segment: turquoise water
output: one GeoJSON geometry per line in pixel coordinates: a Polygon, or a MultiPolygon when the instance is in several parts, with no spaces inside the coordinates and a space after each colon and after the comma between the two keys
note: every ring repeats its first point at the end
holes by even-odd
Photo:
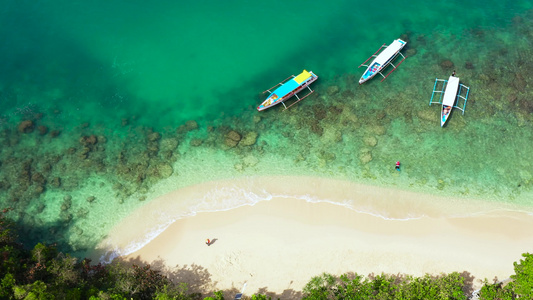
{"type": "Polygon", "coordinates": [[[192,2],[160,1],[150,4],[137,1],[7,1],[0,9],[1,56],[0,73],[0,200],[3,207],[12,207],[11,215],[22,225],[25,241],[58,241],[61,248],[80,254],[92,248],[120,219],[153,198],[171,190],[210,180],[268,174],[324,176],[449,196],[480,199],[533,213],[532,131],[533,127],[532,77],[533,5],[530,1],[501,2],[451,1],[440,3],[385,1],[336,1],[334,5],[310,1],[226,2],[210,0],[192,2]],[[254,109],[263,100],[261,92],[301,69],[312,70],[321,78],[312,86],[317,92],[286,112],[277,107],[260,113],[254,109]],[[428,104],[435,78],[447,78],[454,69],[471,92],[464,116],[456,109],[444,129],[439,127],[439,108],[428,104]],[[407,41],[406,60],[384,83],[375,79],[361,86],[356,83],[364,70],[356,67],[381,46],[400,37],[407,41]],[[232,129],[244,137],[236,148],[227,135],[232,129]],[[402,172],[392,170],[396,160],[402,161],[402,172]],[[26,129],[20,127],[21,121],[31,121],[26,129]]]}

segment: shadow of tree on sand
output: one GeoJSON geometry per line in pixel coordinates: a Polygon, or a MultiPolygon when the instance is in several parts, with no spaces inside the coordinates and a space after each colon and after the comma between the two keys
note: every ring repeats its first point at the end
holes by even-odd
{"type": "MultiPolygon", "coordinates": [[[[164,275],[168,277],[171,282],[176,285],[184,282],[187,286],[187,293],[192,294],[197,293],[203,296],[201,297],[213,296],[215,291],[222,291],[224,295],[225,299],[233,299],[236,294],[241,292],[242,286],[222,290],[216,287],[218,282],[212,282],[211,274],[207,268],[195,264],[170,267],[165,264],[164,260],[160,259],[157,259],[149,263],[143,260],[138,257],[125,260],[122,262],[132,265],[134,264],[140,266],[150,265],[151,269],[159,271],[164,275]]],[[[302,293],[291,289],[286,289],[280,294],[275,293],[268,291],[268,287],[264,287],[252,293],[256,294],[259,293],[275,299],[281,299],[294,300],[302,298],[302,293]]],[[[250,297],[247,297],[243,299],[246,299],[250,298],[252,294],[249,294],[250,297]]]]}

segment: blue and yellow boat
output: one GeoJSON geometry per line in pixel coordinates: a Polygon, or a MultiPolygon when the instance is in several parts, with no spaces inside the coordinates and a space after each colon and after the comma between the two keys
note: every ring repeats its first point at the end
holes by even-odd
{"type": "Polygon", "coordinates": [[[287,109],[298,102],[302,100],[315,91],[310,89],[309,85],[318,79],[318,76],[311,71],[302,70],[304,71],[296,76],[292,75],[286,79],[279,83],[273,87],[263,92],[264,93],[270,93],[266,100],[264,101],[257,107],[258,111],[264,110],[280,103],[284,105],[285,109],[287,109]],[[298,100],[287,107],[284,102],[292,97],[292,96],[296,96],[298,100]],[[300,98],[297,94],[305,88],[309,89],[310,92],[304,96],[300,98]]]}

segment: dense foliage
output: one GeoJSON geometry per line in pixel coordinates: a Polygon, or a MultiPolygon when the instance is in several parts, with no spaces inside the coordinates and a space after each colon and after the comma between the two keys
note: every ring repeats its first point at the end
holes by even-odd
{"type": "MultiPolygon", "coordinates": [[[[148,266],[144,266],[115,263],[107,265],[93,263],[88,259],[80,260],[57,251],[53,245],[37,244],[30,250],[25,249],[17,240],[14,223],[4,217],[5,209],[0,215],[0,299],[92,299],[106,299],[121,300],[130,299],[185,300],[202,299],[202,295],[188,292],[186,283],[175,283],[166,276],[148,266]]],[[[310,300],[317,299],[430,299],[467,300],[470,292],[464,276],[455,272],[447,275],[417,277],[402,275],[390,275],[384,274],[366,277],[358,274],[345,274],[339,277],[327,274],[315,277],[305,286],[302,298],[310,300]]],[[[479,292],[480,299],[533,299],[533,254],[526,253],[520,261],[514,263],[515,273],[508,282],[486,283],[479,292]]],[[[203,300],[224,300],[224,291],[205,291],[211,295],[203,300]]],[[[261,300],[271,300],[271,296],[256,294],[244,299],[261,300]]]]}
{"type": "Polygon", "coordinates": [[[431,299],[449,299],[466,300],[467,298],[464,291],[465,287],[465,279],[458,273],[455,272],[450,274],[436,277],[432,277],[428,275],[418,278],[410,276],[388,275],[384,274],[369,278],[356,274],[349,275],[345,274],[338,278],[332,275],[326,274],[315,277],[305,286],[304,291],[305,295],[303,299],[311,300],[316,299],[386,299],[397,300],[418,299],[422,300],[431,299]]]}
{"type": "Polygon", "coordinates": [[[493,284],[485,283],[480,292],[480,299],[499,299],[503,300],[520,298],[521,299],[533,299],[533,254],[525,253],[519,263],[515,261],[514,266],[515,274],[511,275],[511,279],[506,285],[506,282],[498,282],[493,284]]]}

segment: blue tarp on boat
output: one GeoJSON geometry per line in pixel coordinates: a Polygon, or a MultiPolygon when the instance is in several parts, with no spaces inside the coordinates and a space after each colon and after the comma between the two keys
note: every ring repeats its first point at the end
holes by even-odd
{"type": "Polygon", "coordinates": [[[284,97],[286,95],[291,92],[299,86],[299,85],[293,78],[285,83],[281,86],[276,89],[273,93],[274,94],[275,94],[280,98],[284,97]]]}

